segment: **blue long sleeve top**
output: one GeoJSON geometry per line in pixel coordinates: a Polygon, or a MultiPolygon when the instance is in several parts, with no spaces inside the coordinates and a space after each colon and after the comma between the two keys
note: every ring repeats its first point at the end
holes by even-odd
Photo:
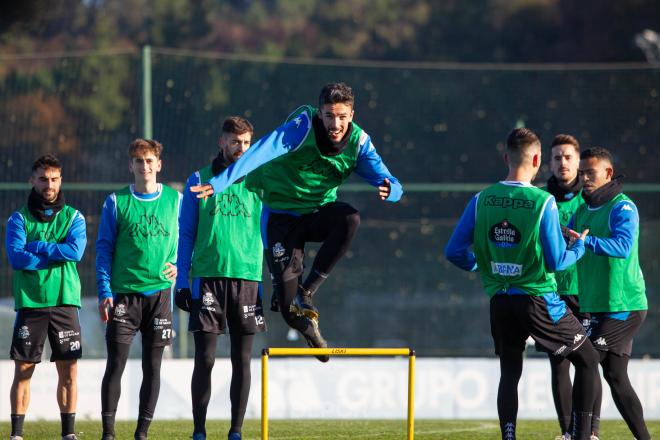
{"type": "MultiPolygon", "coordinates": [[[[112,263],[118,230],[117,223],[116,194],[112,193],[105,199],[102,209],[101,216],[96,243],[96,278],[99,301],[113,296],[111,289],[112,263]]],[[[153,193],[140,193],[135,191],[131,188],[132,194],[139,199],[148,200],[158,197],[163,188],[160,184],[157,191],[153,193]]],[[[157,291],[142,292],[147,296],[156,293],[157,291]]]]}
{"type": "Polygon", "coordinates": [[[194,193],[190,192],[190,187],[201,184],[201,178],[199,172],[195,172],[187,180],[183,194],[182,203],[179,219],[179,237],[177,261],[177,270],[176,289],[189,288],[189,278],[192,256],[197,233],[197,228],[199,216],[199,200],[194,193]]]}
{"type": "Polygon", "coordinates": [[[9,261],[14,270],[38,270],[47,268],[49,263],[67,261],[79,262],[82,258],[87,243],[86,232],[86,225],[84,217],[80,212],[76,211],[64,243],[55,243],[40,241],[27,242],[27,235],[23,216],[18,212],[14,212],[8,220],[6,230],[6,249],[9,261]]]}
{"type": "MultiPolygon", "coordinates": [[[[627,200],[622,200],[615,205],[612,209],[609,216],[609,227],[611,232],[611,236],[606,238],[588,235],[585,240],[585,247],[593,252],[597,255],[619,258],[627,258],[630,254],[639,225],[639,218],[638,211],[635,204],[631,201],[627,200]]],[[[569,223],[569,227],[573,227],[573,218],[569,223]]],[[[601,208],[592,208],[588,206],[587,209],[592,210],[596,210],[601,208]]]]}
{"type": "MultiPolygon", "coordinates": [[[[552,196],[546,204],[542,214],[540,225],[540,238],[546,265],[550,271],[556,271],[563,270],[575,263],[584,253],[584,244],[583,240],[577,240],[571,248],[567,248],[561,232],[555,199],[552,196]]],[[[469,271],[474,271],[478,269],[475,254],[469,248],[473,243],[476,218],[476,207],[479,193],[470,200],[445,248],[445,255],[448,260],[460,268],[469,271]]],[[[526,182],[500,182],[506,184],[513,185],[530,186],[526,182]]]]}
{"type": "MultiPolygon", "coordinates": [[[[240,159],[231,165],[223,172],[209,180],[216,194],[221,192],[238,179],[246,175],[260,166],[276,158],[293,151],[300,147],[306,138],[313,131],[312,122],[306,113],[302,113],[292,120],[284,124],[258,140],[242,155],[240,159]]],[[[401,198],[403,191],[401,184],[389,171],[378,154],[369,136],[365,134],[360,140],[358,156],[355,172],[372,186],[380,186],[386,178],[390,181],[391,191],[386,200],[390,202],[396,202],[401,198]]]]}

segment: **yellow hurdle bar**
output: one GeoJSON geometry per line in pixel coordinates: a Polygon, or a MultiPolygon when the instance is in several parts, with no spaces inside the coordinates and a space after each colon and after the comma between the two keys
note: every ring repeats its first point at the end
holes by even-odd
{"type": "Polygon", "coordinates": [[[342,356],[409,356],[409,361],[408,365],[407,440],[414,440],[414,396],[415,374],[415,354],[414,350],[407,348],[327,348],[323,349],[319,348],[264,348],[262,352],[262,373],[261,377],[262,381],[261,406],[262,417],[261,424],[261,440],[268,440],[269,436],[268,429],[268,362],[269,356],[312,356],[319,355],[342,356]]]}
{"type": "Polygon", "coordinates": [[[409,356],[412,351],[408,348],[268,348],[266,353],[270,356],[312,356],[319,355],[342,356],[409,356]]]}

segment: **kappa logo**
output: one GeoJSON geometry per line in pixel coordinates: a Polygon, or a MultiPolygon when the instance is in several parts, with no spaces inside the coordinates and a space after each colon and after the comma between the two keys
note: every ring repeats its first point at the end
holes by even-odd
{"type": "Polygon", "coordinates": [[[485,206],[490,207],[496,207],[516,209],[534,209],[536,205],[533,200],[511,198],[509,197],[498,197],[494,195],[488,195],[485,200],[485,206]]]}
{"type": "Polygon", "coordinates": [[[215,203],[209,212],[210,216],[221,215],[227,217],[241,217],[250,218],[251,216],[245,204],[241,201],[240,196],[224,193],[212,199],[215,203]]]}
{"type": "Polygon", "coordinates": [[[139,222],[131,224],[128,229],[131,237],[141,236],[142,237],[169,237],[170,233],[155,215],[149,215],[143,214],[140,218],[139,222]]]}
{"type": "Polygon", "coordinates": [[[296,125],[296,128],[299,128],[302,122],[302,120],[301,116],[297,116],[293,121],[296,125]]]}
{"type": "Polygon", "coordinates": [[[606,346],[607,344],[607,343],[604,337],[599,337],[594,343],[597,345],[602,346],[606,346]]]}
{"type": "Polygon", "coordinates": [[[624,211],[633,211],[633,209],[630,205],[626,203],[627,204],[623,204],[621,210],[624,211]]]}
{"type": "MultiPolygon", "coordinates": [[[[40,242],[41,241],[50,242],[56,242],[58,241],[56,235],[53,231],[48,230],[46,231],[42,231],[38,233],[40,242]]],[[[47,214],[45,215],[49,215],[51,214],[47,214]]]]}
{"type": "Polygon", "coordinates": [[[18,331],[18,338],[23,339],[27,339],[30,335],[29,328],[26,326],[22,326],[18,331]]]}
{"type": "Polygon", "coordinates": [[[574,344],[580,342],[585,336],[586,335],[580,334],[576,334],[574,337],[574,344]]]}
{"type": "Polygon", "coordinates": [[[120,317],[125,315],[126,313],[126,308],[125,304],[119,304],[115,307],[114,311],[114,315],[120,317]]]}
{"type": "Polygon", "coordinates": [[[282,244],[280,242],[276,242],[278,243],[275,243],[272,249],[273,256],[276,258],[280,258],[284,255],[286,251],[282,244]]]}
{"type": "Polygon", "coordinates": [[[300,171],[308,172],[328,178],[337,179],[341,179],[342,175],[341,171],[331,164],[327,159],[323,158],[317,158],[311,162],[300,167],[299,166],[300,171]]]}
{"type": "Polygon", "coordinates": [[[214,302],[213,294],[210,292],[206,292],[203,294],[202,301],[205,306],[209,306],[213,304],[214,302]]]}

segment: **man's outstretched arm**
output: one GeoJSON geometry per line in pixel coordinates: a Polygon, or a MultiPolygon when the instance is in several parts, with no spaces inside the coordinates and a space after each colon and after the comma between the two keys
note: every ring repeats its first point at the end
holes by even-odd
{"type": "Polygon", "coordinates": [[[193,186],[189,189],[196,194],[199,199],[220,193],[237,180],[264,164],[287,153],[294,151],[302,144],[312,129],[312,121],[306,113],[302,113],[258,140],[235,162],[228,167],[221,173],[213,177],[205,184],[193,186]]]}

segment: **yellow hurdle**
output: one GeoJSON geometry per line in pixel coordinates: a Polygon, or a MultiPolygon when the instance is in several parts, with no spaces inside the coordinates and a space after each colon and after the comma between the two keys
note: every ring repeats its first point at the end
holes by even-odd
{"type": "Polygon", "coordinates": [[[261,436],[262,440],[266,440],[269,438],[268,427],[268,360],[270,356],[314,356],[318,355],[341,356],[408,356],[409,360],[408,365],[407,437],[408,440],[414,440],[414,390],[415,368],[415,351],[409,348],[264,348],[262,352],[262,364],[261,377],[262,381],[261,404],[261,436]]]}

